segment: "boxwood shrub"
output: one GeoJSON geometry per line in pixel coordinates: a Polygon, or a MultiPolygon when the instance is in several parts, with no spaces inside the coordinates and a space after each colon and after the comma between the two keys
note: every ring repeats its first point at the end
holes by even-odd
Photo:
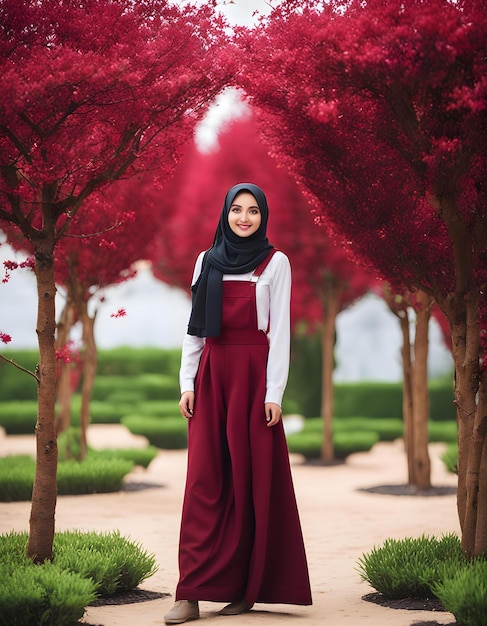
{"type": "Polygon", "coordinates": [[[126,426],[133,434],[142,435],[146,437],[152,445],[162,449],[183,449],[187,447],[187,421],[182,417],[167,417],[163,418],[136,414],[138,415],[129,415],[122,418],[122,424],[126,426]]]}
{"type": "Polygon", "coordinates": [[[55,533],[53,548],[54,560],[39,566],[25,556],[28,537],[26,532],[12,532],[0,536],[0,571],[2,582],[0,586],[0,626],[73,626],[83,615],[86,607],[99,596],[110,596],[132,590],[158,570],[154,555],[147,552],[139,544],[121,536],[118,532],[103,533],[72,531],[55,533]]]}
{"type": "Polygon", "coordinates": [[[400,540],[387,539],[381,547],[374,548],[359,559],[357,569],[360,576],[387,599],[435,598],[440,601],[445,611],[452,613],[459,624],[463,626],[487,626],[487,557],[484,555],[468,562],[462,552],[459,536],[450,533],[439,538],[425,536],[400,540]]]}
{"type": "MultiPolygon", "coordinates": [[[[96,455],[92,457],[88,456],[83,462],[68,460],[59,462],[57,470],[58,495],[72,495],[113,492],[120,490],[125,476],[132,470],[134,463],[130,459],[116,458],[105,458],[96,455]]],[[[25,501],[31,499],[35,472],[35,461],[32,457],[24,455],[0,457],[0,501],[25,501]]]]}
{"type": "MultiPolygon", "coordinates": [[[[0,359],[0,402],[16,400],[37,400],[37,385],[35,379],[27,373],[20,370],[13,365],[5,361],[0,359]]],[[[2,354],[7,358],[13,360],[20,365],[30,371],[34,372],[36,365],[39,361],[38,350],[20,350],[18,351],[2,350],[2,354]]]]}

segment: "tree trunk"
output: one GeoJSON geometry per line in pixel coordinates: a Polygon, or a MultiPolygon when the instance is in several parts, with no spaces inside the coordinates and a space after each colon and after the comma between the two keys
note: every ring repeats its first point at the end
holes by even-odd
{"type": "Polygon", "coordinates": [[[413,445],[414,439],[413,416],[413,367],[411,355],[410,326],[410,319],[406,308],[402,315],[398,315],[403,338],[402,352],[403,378],[403,400],[402,404],[403,416],[403,432],[408,470],[408,484],[414,484],[414,462],[413,464],[414,452],[413,445]]]}
{"type": "Polygon", "coordinates": [[[419,290],[415,293],[417,304],[414,349],[413,386],[413,433],[411,445],[413,453],[413,474],[414,480],[413,484],[420,489],[427,489],[431,487],[431,467],[428,448],[429,439],[428,430],[429,406],[428,377],[427,367],[429,332],[429,324],[433,299],[423,291],[419,290]]]}
{"type": "Polygon", "coordinates": [[[458,427],[458,480],[457,503],[460,526],[462,531],[462,549],[468,560],[487,552],[487,370],[480,363],[481,354],[479,310],[480,297],[485,307],[485,294],[481,283],[477,282],[476,266],[483,263],[481,254],[486,250],[485,228],[472,230],[471,225],[463,222],[455,202],[455,193],[450,190],[454,180],[450,177],[445,183],[445,187],[437,193],[439,208],[447,226],[453,246],[455,265],[455,292],[447,296],[442,293],[434,294],[450,325],[452,338],[452,351],[455,373],[454,388],[458,427]]]}
{"type": "MultiPolygon", "coordinates": [[[[60,371],[57,386],[57,398],[58,408],[56,426],[58,434],[68,429],[70,425],[71,417],[71,407],[72,389],[71,380],[72,364],[61,360],[59,365],[60,371]]],[[[57,328],[57,332],[56,345],[58,349],[62,349],[68,343],[69,339],[70,331],[73,325],[74,317],[74,308],[72,303],[68,297],[59,322],[57,328]]]]}
{"type": "Polygon", "coordinates": [[[383,291],[385,300],[393,314],[399,319],[403,338],[402,354],[403,374],[403,405],[404,439],[408,470],[408,484],[425,490],[431,486],[431,471],[428,447],[428,432],[429,400],[427,367],[429,328],[429,321],[434,300],[428,295],[419,289],[416,293],[417,306],[413,357],[411,353],[411,345],[408,309],[410,302],[410,294],[406,293],[399,297],[392,293],[390,287],[386,284],[383,291]]]}
{"type": "Polygon", "coordinates": [[[56,376],[55,332],[55,301],[54,260],[53,256],[54,242],[54,228],[45,228],[46,236],[34,241],[35,272],[37,284],[38,299],[37,332],[39,349],[38,386],[38,409],[36,429],[36,466],[32,497],[30,521],[30,531],[27,549],[27,556],[39,564],[52,557],[55,521],[55,512],[57,497],[57,459],[58,455],[55,422],[56,376]]]}
{"type": "Polygon", "coordinates": [[[322,385],[321,408],[323,423],[323,440],[321,454],[322,463],[328,464],[334,462],[333,429],[332,425],[333,413],[333,385],[334,353],[336,326],[336,320],[339,310],[340,289],[331,287],[326,290],[326,295],[323,300],[324,318],[322,337],[322,385]]]}
{"type": "Polygon", "coordinates": [[[442,303],[442,307],[451,325],[452,339],[452,351],[455,369],[455,402],[457,410],[458,432],[458,484],[457,503],[460,525],[462,532],[462,548],[466,557],[470,559],[487,552],[487,444],[486,440],[487,422],[487,372],[479,367],[480,331],[477,315],[478,308],[476,296],[470,293],[464,298],[442,303]]]}
{"type": "Polygon", "coordinates": [[[97,350],[94,335],[94,326],[96,315],[92,318],[88,317],[87,302],[84,302],[80,310],[80,318],[82,323],[83,357],[83,378],[81,394],[81,401],[80,424],[81,428],[80,451],[80,456],[81,460],[86,459],[87,449],[87,431],[90,420],[90,407],[91,399],[97,368],[97,350]]]}

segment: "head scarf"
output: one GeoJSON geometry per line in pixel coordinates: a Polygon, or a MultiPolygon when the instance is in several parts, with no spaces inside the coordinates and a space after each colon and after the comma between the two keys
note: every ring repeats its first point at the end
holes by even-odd
{"type": "Polygon", "coordinates": [[[200,337],[211,337],[220,335],[222,300],[222,274],[240,274],[252,271],[266,258],[273,247],[268,241],[266,234],[268,218],[268,209],[266,197],[261,189],[252,183],[241,183],[234,186],[227,192],[212,247],[205,256],[201,273],[198,279],[192,288],[193,304],[188,327],[188,334],[200,337]],[[261,222],[257,231],[247,237],[240,237],[232,231],[228,222],[228,216],[230,208],[236,196],[243,191],[249,192],[256,198],[261,214],[261,222]]]}

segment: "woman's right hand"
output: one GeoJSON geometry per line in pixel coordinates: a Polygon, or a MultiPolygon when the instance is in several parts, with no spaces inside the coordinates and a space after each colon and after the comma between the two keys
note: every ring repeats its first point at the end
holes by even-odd
{"type": "Polygon", "coordinates": [[[192,417],[194,408],[194,399],[195,395],[193,391],[186,391],[182,393],[181,398],[179,402],[179,406],[181,413],[182,417],[188,418],[192,417]]]}

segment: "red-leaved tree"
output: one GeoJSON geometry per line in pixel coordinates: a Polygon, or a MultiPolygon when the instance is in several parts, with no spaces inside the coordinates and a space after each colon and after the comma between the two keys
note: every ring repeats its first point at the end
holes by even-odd
{"type": "MultiPolygon", "coordinates": [[[[74,219],[69,232],[57,245],[55,251],[55,282],[65,289],[65,306],[62,317],[65,322],[63,328],[65,337],[61,340],[58,327],[58,346],[61,350],[69,340],[70,320],[80,322],[82,330],[82,378],[80,420],[81,431],[80,452],[81,460],[85,457],[87,450],[87,429],[90,417],[90,403],[98,361],[94,330],[96,315],[96,298],[102,297],[104,288],[132,278],[136,273],[134,263],[148,257],[157,230],[155,226],[162,217],[163,207],[155,204],[156,185],[152,177],[137,176],[113,185],[109,189],[92,194],[85,203],[83,213],[74,219]],[[93,314],[89,313],[90,302],[95,310],[93,314]]],[[[60,407],[57,423],[57,432],[64,430],[69,423],[70,409],[70,367],[68,363],[63,368],[58,387],[58,402],[60,407]],[[59,395],[61,389],[65,391],[63,399],[59,395]]],[[[124,310],[111,315],[124,315],[124,310]]]]}
{"type": "MultiPolygon", "coordinates": [[[[314,223],[310,205],[286,170],[278,167],[261,141],[252,114],[248,111],[243,116],[224,125],[218,136],[218,147],[205,154],[200,153],[195,146],[189,151],[181,172],[176,175],[170,196],[174,212],[171,220],[165,221],[154,250],[154,274],[166,282],[188,288],[197,252],[210,246],[226,191],[237,182],[252,182],[259,185],[265,191],[270,207],[268,234],[270,241],[289,256],[293,274],[293,289],[291,310],[293,325],[304,320],[312,330],[320,329],[322,339],[322,414],[324,425],[322,460],[328,463],[334,459],[332,427],[334,350],[337,315],[367,291],[374,281],[371,275],[356,265],[342,247],[335,245],[323,227],[314,223]]],[[[165,193],[164,202],[170,201],[165,193]]]]}
{"type": "Polygon", "coordinates": [[[57,242],[70,230],[76,218],[81,229],[85,202],[93,192],[139,170],[160,167],[173,161],[182,143],[189,138],[206,105],[228,80],[231,71],[222,54],[225,42],[220,18],[215,17],[213,2],[199,8],[188,5],[181,8],[163,0],[151,0],[141,3],[124,0],[87,0],[81,4],[56,0],[46,3],[34,3],[27,0],[0,0],[0,70],[2,78],[0,101],[0,220],[19,231],[31,244],[34,252],[38,297],[37,331],[39,344],[37,442],[36,472],[32,501],[28,555],[40,562],[52,556],[56,494],[57,450],[54,411],[56,382],[55,329],[55,275],[54,250],[57,242]]]}
{"type": "Polygon", "coordinates": [[[487,178],[487,58],[484,51],[487,34],[487,6],[485,0],[462,0],[456,4],[445,0],[380,0],[367,4],[354,0],[346,4],[285,0],[266,23],[240,39],[244,67],[239,80],[261,112],[264,131],[276,154],[283,158],[315,200],[317,215],[355,251],[392,284],[395,291],[420,290],[432,296],[449,321],[452,339],[459,438],[458,509],[464,553],[470,558],[487,551],[487,235],[487,178]]]}

